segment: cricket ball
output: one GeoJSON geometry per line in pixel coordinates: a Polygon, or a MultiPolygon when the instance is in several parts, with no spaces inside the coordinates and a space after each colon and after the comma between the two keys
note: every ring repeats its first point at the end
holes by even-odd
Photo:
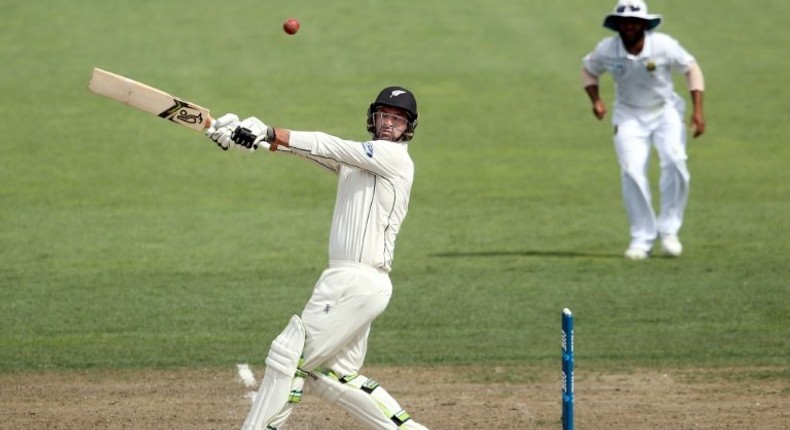
{"type": "Polygon", "coordinates": [[[291,18],[286,20],[283,24],[283,29],[287,34],[291,35],[296,34],[300,27],[300,25],[299,21],[293,18],[291,18]]]}

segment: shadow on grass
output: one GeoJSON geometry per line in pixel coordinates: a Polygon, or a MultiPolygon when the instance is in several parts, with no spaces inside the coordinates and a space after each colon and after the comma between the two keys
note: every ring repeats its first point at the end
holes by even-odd
{"type": "Polygon", "coordinates": [[[500,257],[523,256],[550,257],[575,258],[583,257],[584,258],[613,258],[622,259],[623,257],[621,253],[614,254],[608,253],[576,252],[578,251],[554,251],[532,250],[526,250],[522,251],[489,251],[467,252],[451,252],[428,254],[432,257],[450,258],[471,257],[500,257]]]}

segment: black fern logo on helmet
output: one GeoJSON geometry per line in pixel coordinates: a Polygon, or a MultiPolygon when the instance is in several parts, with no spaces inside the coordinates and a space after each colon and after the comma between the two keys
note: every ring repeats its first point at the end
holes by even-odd
{"type": "Polygon", "coordinates": [[[376,132],[374,120],[374,114],[379,108],[387,106],[403,110],[408,120],[407,126],[399,141],[409,141],[413,136],[417,123],[418,116],[417,109],[417,102],[413,95],[408,89],[398,86],[391,86],[383,89],[379,92],[376,98],[369,106],[367,113],[367,131],[375,138],[376,132]]]}

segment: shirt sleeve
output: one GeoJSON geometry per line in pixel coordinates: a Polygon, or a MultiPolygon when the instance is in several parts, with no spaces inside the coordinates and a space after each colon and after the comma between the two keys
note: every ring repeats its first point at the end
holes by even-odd
{"type": "Polygon", "coordinates": [[[603,56],[606,48],[604,47],[608,40],[604,40],[599,43],[593,51],[589,53],[583,58],[582,62],[584,69],[588,71],[592,75],[597,77],[603,74],[606,70],[606,65],[603,56]]]}
{"type": "Polygon", "coordinates": [[[695,58],[676,40],[668,36],[669,39],[667,45],[668,53],[671,60],[672,69],[680,72],[684,74],[688,72],[692,64],[696,62],[695,58]]]}
{"type": "Polygon", "coordinates": [[[283,145],[278,145],[276,152],[282,154],[286,154],[292,156],[296,156],[313,162],[323,168],[335,174],[339,174],[341,164],[331,160],[315,157],[314,157],[309,153],[302,151],[295,151],[291,148],[283,145]]]}
{"type": "Polygon", "coordinates": [[[407,144],[398,142],[378,141],[369,141],[361,142],[346,140],[320,132],[308,132],[292,131],[289,144],[292,150],[316,161],[321,160],[328,163],[338,163],[354,167],[386,177],[403,177],[413,171],[413,166],[407,151],[407,144]]]}

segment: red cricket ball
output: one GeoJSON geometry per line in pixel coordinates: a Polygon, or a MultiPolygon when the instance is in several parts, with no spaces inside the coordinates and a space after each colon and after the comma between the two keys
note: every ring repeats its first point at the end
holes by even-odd
{"type": "Polygon", "coordinates": [[[291,18],[286,20],[283,24],[283,29],[287,34],[291,35],[296,34],[300,27],[300,25],[299,21],[293,18],[291,18]]]}

